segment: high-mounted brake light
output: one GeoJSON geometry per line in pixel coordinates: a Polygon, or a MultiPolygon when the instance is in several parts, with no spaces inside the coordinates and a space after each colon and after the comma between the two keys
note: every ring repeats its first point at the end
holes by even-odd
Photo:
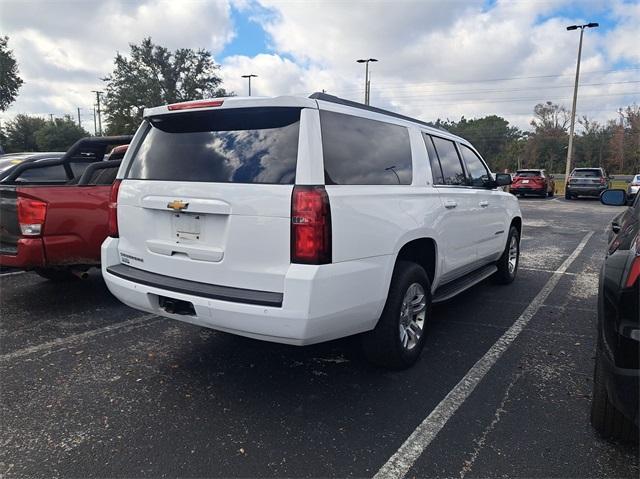
{"type": "Polygon", "coordinates": [[[22,197],[18,197],[17,204],[18,221],[22,235],[27,236],[39,236],[42,232],[42,228],[45,221],[47,209],[47,205],[45,202],[22,197]]]}
{"type": "Polygon", "coordinates": [[[119,188],[121,183],[121,179],[116,179],[113,183],[111,188],[107,207],[108,209],[108,236],[116,238],[119,236],[118,224],[117,215],[117,203],[119,188]]]}
{"type": "Polygon", "coordinates": [[[200,108],[217,107],[222,106],[224,102],[223,100],[209,100],[207,101],[193,101],[177,103],[168,105],[168,110],[173,111],[179,110],[196,109],[200,108]]]}
{"type": "Polygon", "coordinates": [[[323,186],[295,186],[293,190],[291,216],[291,263],[324,264],[331,263],[332,258],[331,221],[330,205],[328,196],[323,186]]]}

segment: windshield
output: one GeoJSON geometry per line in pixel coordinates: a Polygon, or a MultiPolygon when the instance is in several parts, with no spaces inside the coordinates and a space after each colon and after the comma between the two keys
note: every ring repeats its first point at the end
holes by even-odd
{"type": "Polygon", "coordinates": [[[539,171],[518,171],[516,174],[516,176],[523,177],[536,177],[541,176],[541,172],[539,171]]]}
{"type": "Polygon", "coordinates": [[[579,178],[598,178],[602,176],[601,170],[595,169],[585,169],[583,170],[574,170],[572,177],[573,176],[579,178]]]}
{"type": "Polygon", "coordinates": [[[294,184],[297,159],[300,108],[249,108],[157,116],[150,119],[151,126],[132,160],[127,179],[238,183],[294,184]]]}

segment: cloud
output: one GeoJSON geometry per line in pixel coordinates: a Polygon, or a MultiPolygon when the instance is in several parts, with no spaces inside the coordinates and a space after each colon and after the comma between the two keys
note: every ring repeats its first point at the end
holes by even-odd
{"type": "Polygon", "coordinates": [[[60,115],[74,112],[78,106],[89,110],[93,100],[91,91],[105,87],[100,79],[111,72],[116,52],[128,53],[130,43],[139,43],[144,37],[151,36],[154,42],[172,49],[183,47],[208,49],[217,55],[233,38],[234,34],[231,18],[231,7],[228,1],[189,1],[147,0],[140,2],[122,2],[111,0],[102,2],[64,1],[36,2],[4,1],[1,7],[0,30],[10,37],[10,45],[19,63],[20,73],[25,82],[17,101],[11,108],[7,116],[21,112],[60,115]]]}

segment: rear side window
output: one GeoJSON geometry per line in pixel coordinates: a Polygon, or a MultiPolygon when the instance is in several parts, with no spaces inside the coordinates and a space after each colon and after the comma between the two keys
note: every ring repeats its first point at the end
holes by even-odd
{"type": "Polygon", "coordinates": [[[200,112],[193,112],[153,117],[149,120],[151,125],[133,158],[127,175],[129,179],[238,183],[294,184],[299,132],[300,108],[247,108],[200,112]]]}
{"type": "Polygon", "coordinates": [[[468,179],[468,185],[475,187],[484,187],[490,178],[489,172],[479,156],[469,147],[463,144],[459,144],[461,152],[467,167],[468,179]]]}
{"type": "Polygon", "coordinates": [[[397,125],[328,111],[320,111],[324,159],[325,181],[326,185],[409,185],[412,181],[412,160],[408,128],[397,125]]]}
{"type": "Polygon", "coordinates": [[[15,181],[21,181],[49,183],[65,183],[68,179],[63,165],[53,165],[45,167],[29,169],[24,171],[15,181]]]}
{"type": "Polygon", "coordinates": [[[428,135],[424,134],[423,135],[428,154],[434,184],[444,184],[441,167],[433,143],[432,137],[428,135]]]}
{"type": "Polygon", "coordinates": [[[454,185],[466,185],[466,180],[462,164],[454,143],[453,141],[434,136],[432,138],[440,165],[442,172],[442,182],[435,184],[454,185]]]}

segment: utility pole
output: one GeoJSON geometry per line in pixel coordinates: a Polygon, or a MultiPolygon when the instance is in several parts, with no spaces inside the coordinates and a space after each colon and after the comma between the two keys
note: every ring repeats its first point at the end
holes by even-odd
{"type": "Polygon", "coordinates": [[[568,184],[571,171],[573,148],[573,142],[574,134],[578,87],[582,46],[584,29],[598,27],[599,23],[590,23],[582,25],[572,25],[565,28],[569,31],[580,29],[580,36],[577,61],[575,81],[573,99],[571,117],[569,139],[566,162],[565,175],[565,189],[568,184]]]}
{"type": "Polygon", "coordinates": [[[53,114],[50,113],[49,115],[50,117],[50,122],[52,123],[54,122],[53,118],[53,114]]]}
{"type": "Polygon", "coordinates": [[[78,107],[77,110],[78,125],[81,129],[82,126],[81,122],[80,107],[78,107]]]}
{"type": "Polygon", "coordinates": [[[103,94],[103,91],[93,91],[96,95],[97,112],[98,130],[98,136],[102,136],[101,112],[100,107],[100,95],[103,94]]]}
{"type": "Polygon", "coordinates": [[[248,96],[251,97],[251,78],[258,77],[258,75],[252,74],[245,74],[247,75],[243,75],[240,77],[248,79],[248,96]]]}
{"type": "Polygon", "coordinates": [[[365,95],[364,104],[369,106],[370,102],[370,89],[369,70],[368,66],[370,62],[377,62],[378,60],[374,58],[367,59],[359,59],[355,61],[358,63],[365,63],[365,95]]]}
{"type": "Polygon", "coordinates": [[[94,128],[94,136],[97,136],[97,126],[96,109],[94,104],[93,108],[93,112],[94,128]]]}

